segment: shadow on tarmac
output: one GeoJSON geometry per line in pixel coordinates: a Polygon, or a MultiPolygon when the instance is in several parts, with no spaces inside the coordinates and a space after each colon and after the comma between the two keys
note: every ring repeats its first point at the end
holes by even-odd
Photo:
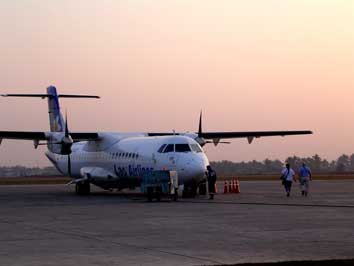
{"type": "MultiPolygon", "coordinates": [[[[354,259],[350,259],[346,260],[333,260],[313,261],[292,261],[286,262],[266,263],[256,263],[236,264],[225,264],[225,266],[276,266],[350,266],[354,265],[354,259]]],[[[217,266],[224,266],[224,264],[222,265],[214,265],[217,266]]]]}

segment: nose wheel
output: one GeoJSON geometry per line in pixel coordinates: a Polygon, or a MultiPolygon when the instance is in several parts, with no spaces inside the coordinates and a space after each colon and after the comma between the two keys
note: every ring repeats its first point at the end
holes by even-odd
{"type": "Polygon", "coordinates": [[[90,193],[90,183],[86,181],[87,182],[80,182],[76,183],[75,187],[75,191],[77,195],[89,195],[90,193]]]}
{"type": "Polygon", "coordinates": [[[198,187],[196,183],[197,182],[191,182],[190,184],[186,185],[185,183],[184,188],[184,189],[182,193],[182,197],[185,198],[193,198],[195,197],[197,193],[197,189],[198,187]]]}

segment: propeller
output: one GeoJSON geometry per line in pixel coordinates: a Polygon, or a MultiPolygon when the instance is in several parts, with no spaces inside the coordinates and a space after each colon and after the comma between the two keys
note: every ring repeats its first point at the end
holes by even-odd
{"type": "Polygon", "coordinates": [[[201,109],[199,121],[198,134],[197,138],[195,140],[202,146],[203,146],[207,143],[203,137],[202,134],[203,136],[202,131],[202,111],[201,109]]]}
{"type": "Polygon", "coordinates": [[[71,151],[72,153],[71,147],[73,143],[73,140],[70,135],[68,127],[68,123],[67,112],[65,114],[65,132],[64,137],[62,141],[63,148],[64,152],[65,155],[66,153],[68,157],[67,158],[68,165],[67,166],[68,171],[68,175],[70,178],[72,173],[71,160],[71,155],[70,157],[71,151]]]}
{"type": "Polygon", "coordinates": [[[199,121],[198,133],[198,137],[196,139],[197,142],[202,146],[206,145],[204,144],[213,143],[216,147],[219,143],[226,144],[230,144],[230,142],[226,141],[220,141],[220,139],[214,139],[211,141],[207,141],[203,138],[202,125],[202,111],[201,109],[199,121]]]}
{"type": "Polygon", "coordinates": [[[200,138],[201,140],[202,136],[202,109],[200,113],[199,123],[198,134],[198,138],[200,138]]]}

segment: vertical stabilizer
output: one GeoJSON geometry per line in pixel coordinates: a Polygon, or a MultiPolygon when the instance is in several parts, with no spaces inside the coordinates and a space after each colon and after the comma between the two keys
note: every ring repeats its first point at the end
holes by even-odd
{"type": "Polygon", "coordinates": [[[53,132],[64,132],[65,130],[65,125],[63,117],[60,110],[59,98],[57,92],[56,87],[52,86],[51,86],[47,88],[48,100],[48,107],[50,126],[50,131],[53,132]]]}

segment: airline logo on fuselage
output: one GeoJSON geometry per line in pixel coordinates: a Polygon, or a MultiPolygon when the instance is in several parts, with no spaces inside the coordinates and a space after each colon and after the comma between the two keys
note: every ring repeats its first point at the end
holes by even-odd
{"type": "Polygon", "coordinates": [[[128,165],[128,167],[118,167],[115,165],[114,164],[114,168],[115,174],[119,177],[126,177],[131,176],[135,177],[142,176],[144,173],[153,171],[155,169],[151,167],[143,167],[139,164],[135,167],[131,165],[128,165]]]}

